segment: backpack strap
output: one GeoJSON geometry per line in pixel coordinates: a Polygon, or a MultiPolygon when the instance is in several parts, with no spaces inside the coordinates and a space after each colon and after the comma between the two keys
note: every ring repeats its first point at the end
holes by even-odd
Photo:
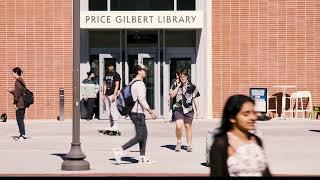
{"type": "MultiPolygon", "coordinates": [[[[140,81],[142,81],[137,79],[133,81],[129,84],[132,86],[135,82],[140,81]]],[[[140,105],[139,99],[138,101],[138,97],[136,102],[137,102],[137,100],[140,105]]],[[[138,107],[137,105],[137,110],[135,111],[138,111],[138,107]]]]}
{"type": "MultiPolygon", "coordinates": [[[[21,93],[24,93],[26,89],[26,87],[24,83],[21,82],[23,81],[17,80],[23,87],[22,91],[23,89],[23,92],[21,93]]],[[[21,94],[18,98],[22,95],[22,94],[21,94]]]]}
{"type": "Polygon", "coordinates": [[[17,80],[25,89],[26,87],[24,83],[21,82],[23,81],[17,80]]]}
{"type": "Polygon", "coordinates": [[[142,81],[137,79],[135,80],[130,83],[129,84],[129,85],[133,85],[135,82],[140,81],[142,81]]]}

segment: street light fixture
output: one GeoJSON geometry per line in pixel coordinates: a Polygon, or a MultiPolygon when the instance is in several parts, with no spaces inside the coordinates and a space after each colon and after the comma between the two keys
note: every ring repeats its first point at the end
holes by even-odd
{"type": "Polygon", "coordinates": [[[66,155],[61,167],[62,170],[71,171],[77,171],[90,170],[90,165],[88,161],[84,160],[86,157],[81,149],[80,136],[80,102],[79,104],[80,98],[80,70],[79,72],[80,66],[80,0],[73,0],[73,114],[72,139],[71,148],[70,152],[66,155]]]}

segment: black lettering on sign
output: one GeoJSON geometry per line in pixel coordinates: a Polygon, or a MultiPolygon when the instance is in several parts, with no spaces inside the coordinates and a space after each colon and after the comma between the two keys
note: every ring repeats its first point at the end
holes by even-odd
{"type": "Polygon", "coordinates": [[[116,19],[116,23],[122,23],[122,21],[121,16],[116,16],[115,21],[116,19]]]}
{"type": "Polygon", "coordinates": [[[86,16],[86,23],[90,20],[90,16],[86,16]]]}
{"type": "Polygon", "coordinates": [[[177,23],[177,16],[173,16],[173,23],[177,23]]]}
{"type": "Polygon", "coordinates": [[[194,23],[196,18],[196,16],[191,16],[192,20],[193,20],[192,23],[194,23]]]}

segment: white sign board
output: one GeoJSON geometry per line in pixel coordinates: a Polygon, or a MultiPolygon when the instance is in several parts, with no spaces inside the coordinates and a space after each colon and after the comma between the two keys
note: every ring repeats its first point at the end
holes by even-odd
{"type": "Polygon", "coordinates": [[[202,28],[204,23],[203,12],[201,11],[81,11],[80,18],[80,28],[85,29],[198,29],[202,28]]]}
{"type": "Polygon", "coordinates": [[[250,88],[249,92],[250,96],[255,102],[255,111],[258,112],[266,113],[267,111],[267,88],[250,88]]]}

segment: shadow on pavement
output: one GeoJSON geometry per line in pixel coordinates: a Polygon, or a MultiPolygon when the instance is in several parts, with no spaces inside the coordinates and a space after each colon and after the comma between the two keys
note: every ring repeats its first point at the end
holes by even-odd
{"type": "Polygon", "coordinates": [[[130,150],[132,151],[128,151],[131,152],[140,152],[140,150],[130,150]]]}
{"type": "Polygon", "coordinates": [[[203,163],[201,163],[201,165],[207,167],[211,167],[205,162],[203,163]]]}
{"type": "MultiPolygon", "coordinates": [[[[176,146],[177,145],[164,145],[159,147],[163,147],[174,151],[176,146]]],[[[186,150],[187,148],[187,146],[183,145],[182,144],[181,149],[186,150]]]]}
{"type": "Polygon", "coordinates": [[[66,160],[65,156],[68,154],[59,153],[55,153],[50,155],[54,155],[59,157],[63,160],[66,160]]]}
{"type": "MultiPolygon", "coordinates": [[[[119,163],[122,164],[129,164],[138,163],[138,160],[132,157],[123,157],[122,156],[121,161],[126,161],[126,163],[119,163]]],[[[115,159],[113,158],[108,160],[115,161],[115,159]]]]}
{"type": "Polygon", "coordinates": [[[310,130],[308,131],[316,132],[320,132],[320,130],[310,130]]]}

